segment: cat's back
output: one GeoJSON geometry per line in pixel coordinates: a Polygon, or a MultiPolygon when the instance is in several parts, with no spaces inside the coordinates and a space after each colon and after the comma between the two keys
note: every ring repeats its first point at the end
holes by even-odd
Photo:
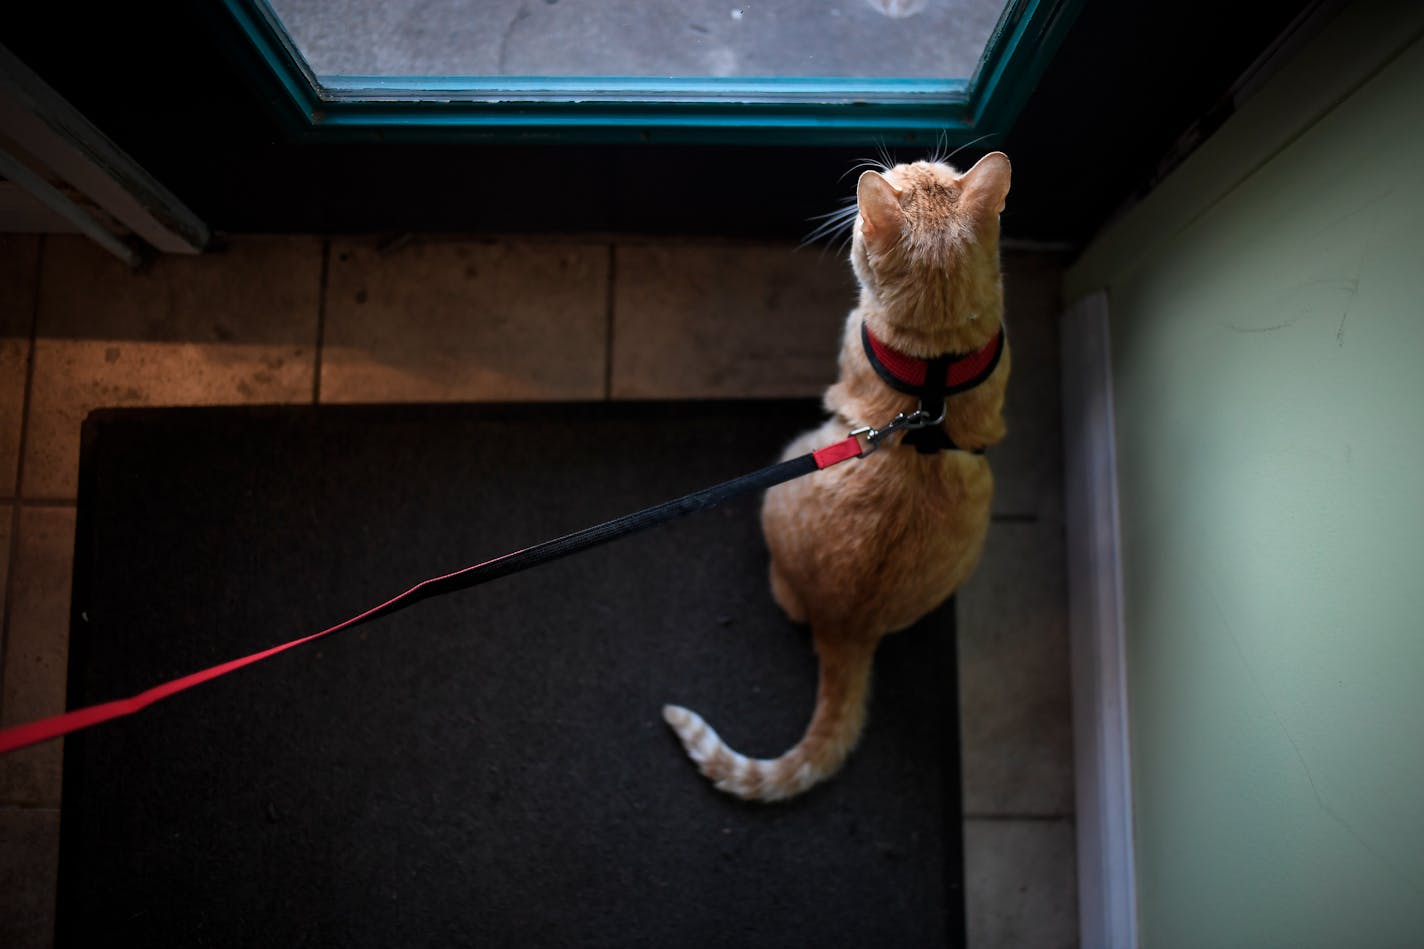
{"type": "MultiPolygon", "coordinates": [[[[963,452],[941,452],[924,456],[908,446],[888,445],[852,464],[836,466],[768,491],[763,508],[763,529],[774,559],[807,601],[842,616],[877,617],[889,630],[904,627],[947,598],[977,565],[989,523],[994,481],[985,457],[963,452]]],[[[803,439],[807,444],[834,434],[835,421],[803,439]]]]}

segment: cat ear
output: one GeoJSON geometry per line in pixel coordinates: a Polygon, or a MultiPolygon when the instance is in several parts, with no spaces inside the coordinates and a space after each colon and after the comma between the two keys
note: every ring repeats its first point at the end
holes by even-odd
{"type": "Polygon", "coordinates": [[[859,178],[857,188],[857,201],[862,224],[862,237],[877,253],[886,250],[899,236],[904,223],[900,203],[901,190],[896,188],[881,174],[867,169],[859,178]]]}
{"type": "Polygon", "coordinates": [[[960,177],[963,201],[981,209],[986,213],[995,214],[1002,212],[1010,186],[1011,165],[1005,153],[995,151],[986,155],[960,177]]]}

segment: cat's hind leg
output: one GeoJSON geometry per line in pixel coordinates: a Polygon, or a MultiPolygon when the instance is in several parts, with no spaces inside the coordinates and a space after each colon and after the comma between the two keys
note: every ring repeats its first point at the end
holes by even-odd
{"type": "Polygon", "coordinates": [[[770,567],[770,586],[773,598],[788,617],[795,623],[802,624],[807,623],[807,612],[804,604],[773,561],[770,567]]]}

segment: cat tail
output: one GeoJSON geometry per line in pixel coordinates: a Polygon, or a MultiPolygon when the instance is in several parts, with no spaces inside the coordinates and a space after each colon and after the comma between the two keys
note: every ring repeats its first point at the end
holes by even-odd
{"type": "Polygon", "coordinates": [[[800,742],[776,759],[753,759],[732,750],[700,716],[685,708],[668,704],[663,710],[663,717],[678,735],[689,756],[718,789],[747,800],[776,801],[796,796],[836,772],[856,744],[864,723],[875,643],[839,641],[826,642],[818,639],[819,679],[817,700],[812,718],[800,742]]]}

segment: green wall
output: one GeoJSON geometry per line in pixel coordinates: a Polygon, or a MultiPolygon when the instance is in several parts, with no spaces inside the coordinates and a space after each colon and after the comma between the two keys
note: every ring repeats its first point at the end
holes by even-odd
{"type": "Polygon", "coordinates": [[[1067,299],[1104,286],[1109,294],[1123,558],[1139,925],[1144,947],[1424,947],[1424,45],[1418,4],[1360,3],[1346,9],[1152,196],[1101,236],[1067,276],[1067,299]]]}

